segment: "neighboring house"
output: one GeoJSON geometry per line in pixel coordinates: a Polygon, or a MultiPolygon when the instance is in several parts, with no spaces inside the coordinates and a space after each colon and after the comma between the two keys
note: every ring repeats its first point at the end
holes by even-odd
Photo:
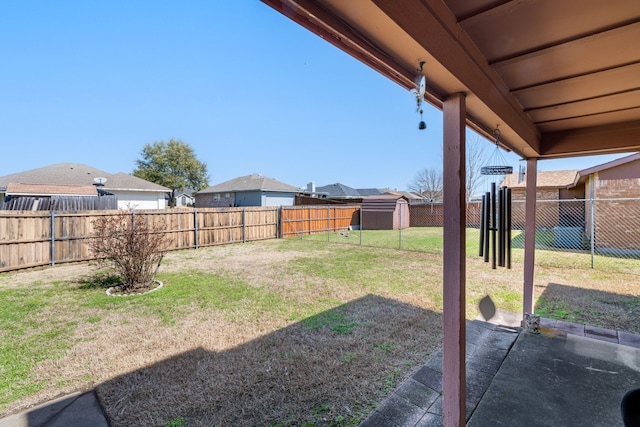
{"type": "MultiPolygon", "coordinates": [[[[597,246],[600,251],[605,251],[609,249],[632,251],[636,254],[640,253],[640,152],[619,159],[579,171],[574,182],[568,189],[576,189],[584,194],[588,200],[584,203],[585,219],[585,224],[591,224],[593,215],[597,246]],[[591,199],[598,200],[592,204],[591,199]]],[[[587,238],[591,239],[591,226],[585,226],[585,234],[587,238]]]]}
{"type": "MultiPolygon", "coordinates": [[[[549,228],[558,227],[566,227],[578,229],[587,240],[591,239],[592,214],[595,220],[593,224],[599,249],[619,249],[640,251],[640,152],[613,161],[582,170],[538,172],[537,187],[536,226],[549,228]]],[[[522,201],[525,197],[525,182],[519,182],[518,174],[512,174],[506,177],[502,185],[512,189],[512,201],[522,201]]],[[[524,203],[513,204],[512,225],[518,229],[524,226],[524,203]]]]}
{"type": "Polygon", "coordinates": [[[176,207],[191,207],[195,205],[195,198],[192,191],[189,190],[177,192],[175,197],[176,207]]]}
{"type": "Polygon", "coordinates": [[[388,192],[387,190],[383,190],[375,188],[365,188],[363,189],[356,189],[357,192],[363,197],[373,196],[377,196],[382,195],[388,192]]]}
{"type": "MultiPolygon", "coordinates": [[[[536,199],[543,202],[536,205],[536,226],[549,228],[561,225],[582,225],[584,221],[584,207],[576,209],[570,204],[547,203],[552,201],[578,199],[584,199],[584,188],[570,188],[574,183],[579,170],[566,170],[562,171],[537,171],[537,180],[536,199]]],[[[511,188],[512,200],[516,202],[525,200],[526,181],[517,172],[506,176],[501,186],[511,188]]],[[[512,224],[514,228],[524,228],[525,220],[525,203],[513,203],[512,224]]]]}
{"type": "Polygon", "coordinates": [[[92,185],[62,185],[40,184],[25,184],[10,182],[4,188],[4,196],[0,197],[0,209],[7,210],[54,210],[58,211],[108,209],[117,209],[117,201],[114,195],[105,194],[92,185]]]}
{"type": "Polygon", "coordinates": [[[235,207],[258,206],[294,206],[296,195],[303,192],[302,189],[283,183],[272,178],[266,177],[255,173],[250,175],[239,177],[204,189],[195,193],[195,205],[198,207],[235,207]]]}
{"type": "Polygon", "coordinates": [[[588,197],[586,198],[603,199],[611,199],[640,198],[640,153],[636,153],[628,156],[586,169],[578,171],[575,181],[568,189],[576,188],[588,197]]]}
{"type": "Polygon", "coordinates": [[[117,207],[122,210],[130,207],[138,209],[162,209],[166,208],[165,195],[170,189],[134,176],[124,173],[112,174],[83,164],[73,163],[61,163],[13,174],[0,177],[0,200],[5,201],[9,198],[27,196],[38,199],[49,199],[52,195],[71,194],[60,192],[65,189],[75,188],[76,194],[81,188],[84,196],[89,195],[89,188],[93,189],[91,194],[97,197],[98,193],[115,195],[117,199],[117,207]],[[104,180],[97,180],[97,178],[104,178],[104,180]],[[15,192],[16,188],[21,190],[15,192]],[[101,185],[98,181],[103,181],[101,185]],[[24,191],[28,188],[28,193],[24,191]]]}
{"type": "Polygon", "coordinates": [[[338,183],[327,185],[324,186],[316,187],[316,192],[326,198],[330,199],[334,199],[346,202],[357,203],[361,202],[363,196],[355,189],[351,187],[338,183]]]}
{"type": "Polygon", "coordinates": [[[340,183],[337,183],[319,187],[316,188],[316,192],[325,198],[340,201],[344,203],[361,203],[364,197],[371,196],[376,196],[386,194],[382,190],[374,188],[356,189],[340,183]]]}

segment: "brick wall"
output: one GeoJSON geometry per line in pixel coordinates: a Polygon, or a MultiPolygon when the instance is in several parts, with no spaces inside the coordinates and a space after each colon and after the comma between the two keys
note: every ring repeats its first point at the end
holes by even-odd
{"type": "Polygon", "coordinates": [[[627,198],[636,198],[640,197],[640,179],[615,179],[603,180],[599,179],[596,181],[595,196],[596,199],[627,198]]]}
{"type": "MultiPolygon", "coordinates": [[[[559,190],[555,188],[551,189],[542,188],[536,191],[536,200],[547,201],[537,204],[536,213],[536,226],[549,228],[559,225],[559,204],[553,201],[559,200],[559,190]]],[[[521,188],[512,188],[512,224],[513,228],[517,228],[524,229],[525,221],[525,189],[521,188]]]]}
{"type": "Polygon", "coordinates": [[[203,194],[195,194],[195,207],[213,207],[217,208],[222,207],[233,207],[235,203],[235,198],[234,200],[233,194],[229,197],[220,197],[217,201],[213,193],[207,193],[203,194]]]}
{"type": "Polygon", "coordinates": [[[640,250],[640,203],[639,199],[629,200],[605,200],[609,199],[640,198],[640,179],[612,179],[610,180],[597,180],[595,192],[597,201],[595,207],[596,247],[601,248],[640,250]]]}

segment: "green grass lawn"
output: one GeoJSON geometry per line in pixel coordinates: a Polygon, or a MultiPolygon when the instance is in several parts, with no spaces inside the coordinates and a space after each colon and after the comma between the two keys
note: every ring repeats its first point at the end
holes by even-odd
{"type": "MultiPolygon", "coordinates": [[[[219,363],[230,360],[225,374],[200,368],[207,375],[235,378],[247,369],[246,376],[216,384],[222,396],[251,405],[232,385],[254,377],[255,366],[284,366],[291,375],[300,368],[299,382],[316,395],[305,397],[301,388],[300,401],[285,414],[270,414],[271,425],[356,425],[391,390],[440,345],[442,303],[442,229],[403,229],[401,244],[398,231],[349,231],[348,237],[336,233],[275,240],[168,253],[159,276],[165,287],[141,297],[108,297],[104,290],[118,280],[88,264],[64,265],[49,269],[0,274],[0,415],[20,404],[29,404],[56,394],[98,385],[110,415],[127,411],[109,403],[113,377],[139,368],[140,362],[151,366],[198,347],[221,347],[215,354],[219,363]],[[312,378],[334,370],[333,386],[325,389],[312,378]],[[128,347],[132,341],[144,343],[133,349],[128,347]],[[317,365],[318,374],[304,371],[317,365]],[[246,367],[238,360],[254,360],[246,367]]],[[[551,261],[536,267],[536,310],[544,316],[640,333],[635,320],[640,313],[637,285],[639,275],[627,273],[637,267],[638,260],[620,260],[630,265],[604,271],[576,266],[582,254],[554,252],[551,261]]],[[[478,230],[467,231],[467,319],[478,316],[478,302],[488,294],[501,310],[520,312],[522,305],[522,249],[513,249],[513,269],[493,269],[478,256],[478,230]]],[[[179,402],[150,410],[148,423],[164,425],[175,419],[194,417],[193,412],[211,411],[206,405],[197,411],[179,402]]],[[[247,407],[246,411],[260,413],[266,410],[247,407]]],[[[192,396],[191,406],[204,405],[192,396]]],[[[285,376],[275,375],[270,381],[280,381],[285,376]]]]}

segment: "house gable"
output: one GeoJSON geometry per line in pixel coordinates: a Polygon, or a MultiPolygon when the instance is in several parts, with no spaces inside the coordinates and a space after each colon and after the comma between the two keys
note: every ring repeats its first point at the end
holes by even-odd
{"type": "Polygon", "coordinates": [[[263,176],[259,174],[253,174],[240,177],[208,187],[200,191],[195,194],[196,206],[201,207],[258,206],[280,206],[295,205],[295,195],[303,192],[303,190],[268,177],[263,176]]]}

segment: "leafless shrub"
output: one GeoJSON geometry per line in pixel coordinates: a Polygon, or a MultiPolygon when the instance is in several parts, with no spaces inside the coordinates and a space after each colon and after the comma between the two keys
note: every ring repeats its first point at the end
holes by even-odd
{"type": "Polygon", "coordinates": [[[151,284],[165,252],[167,238],[163,232],[165,223],[150,224],[146,218],[131,209],[113,215],[103,216],[93,221],[94,231],[93,237],[88,244],[93,254],[100,260],[110,263],[122,278],[121,290],[126,293],[146,288],[151,284]]]}

